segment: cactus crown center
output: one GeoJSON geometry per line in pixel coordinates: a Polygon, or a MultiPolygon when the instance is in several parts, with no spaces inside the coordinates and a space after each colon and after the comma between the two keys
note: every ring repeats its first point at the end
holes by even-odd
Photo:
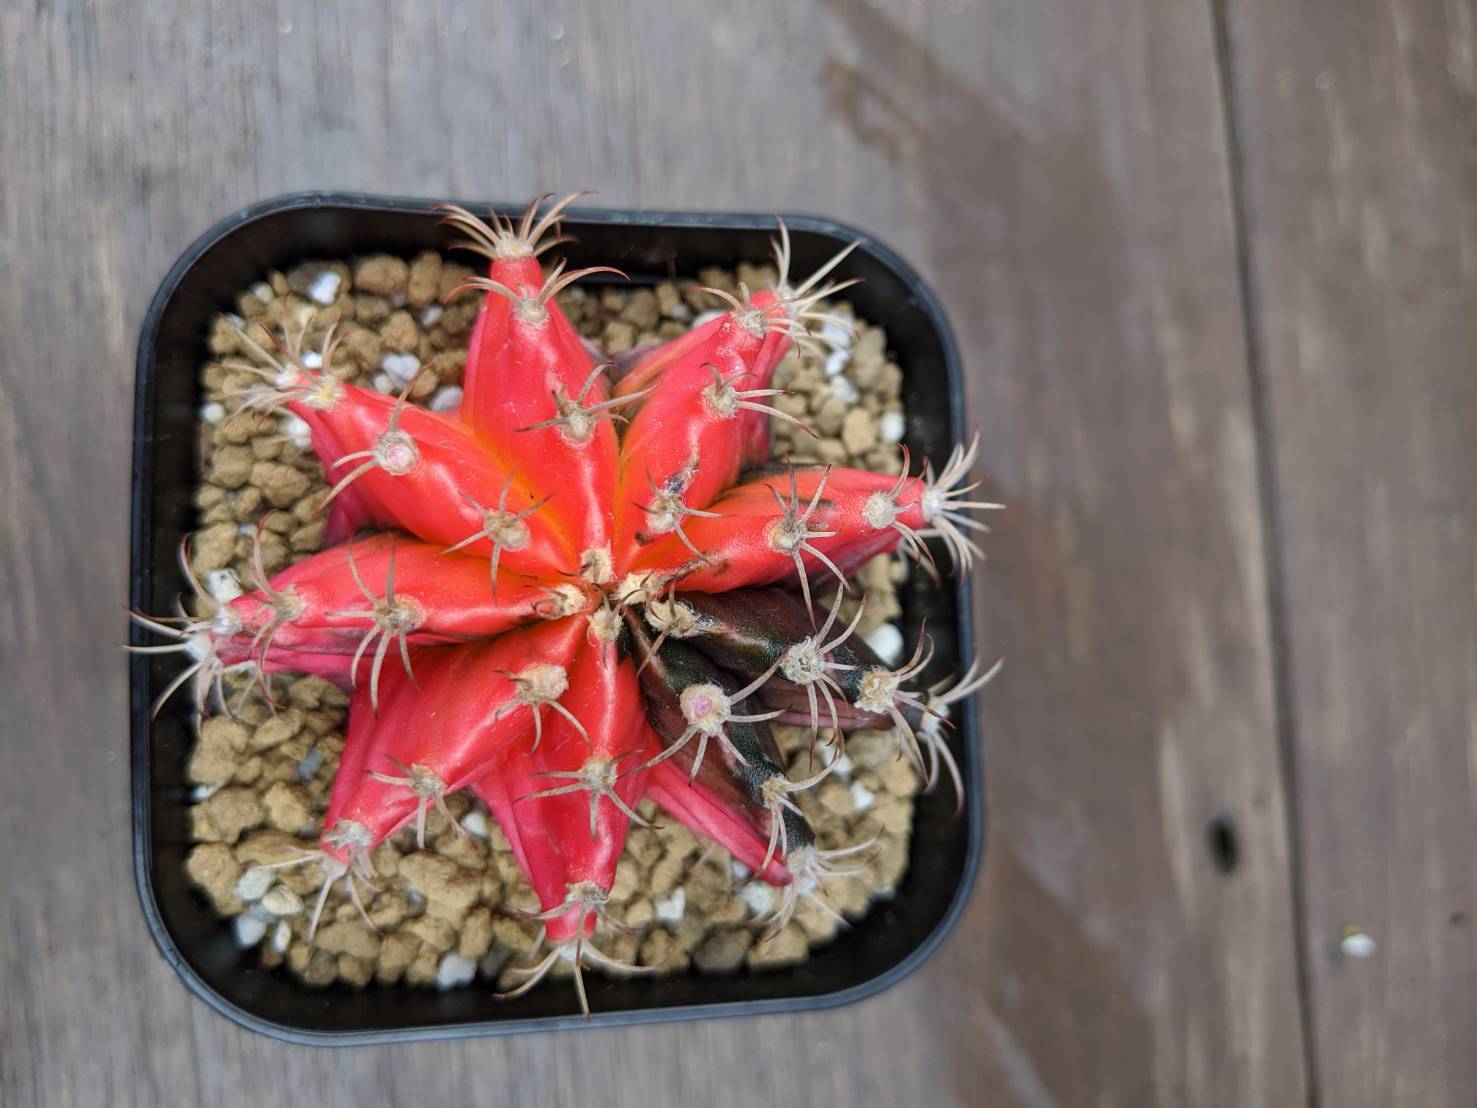
{"type": "Polygon", "coordinates": [[[646,603],[660,586],[658,576],[650,571],[639,571],[629,573],[622,579],[614,591],[614,599],[621,608],[646,603]]]}
{"type": "Polygon", "coordinates": [[[586,580],[596,586],[607,585],[613,578],[614,573],[612,553],[609,546],[587,549],[581,556],[580,574],[586,580]]]}
{"type": "Polygon", "coordinates": [[[586,593],[575,584],[562,584],[550,588],[546,597],[539,601],[535,608],[538,615],[547,620],[554,620],[562,618],[579,610],[587,603],[586,593]]]}
{"type": "Polygon", "coordinates": [[[589,632],[598,642],[613,642],[619,637],[623,624],[621,614],[608,603],[603,603],[591,612],[588,618],[589,632]]]}

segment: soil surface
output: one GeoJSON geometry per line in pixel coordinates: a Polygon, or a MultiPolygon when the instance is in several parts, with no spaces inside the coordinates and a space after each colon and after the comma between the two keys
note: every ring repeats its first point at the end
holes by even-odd
{"type": "MultiPolygon", "coordinates": [[[[193,847],[186,862],[190,877],[234,928],[237,941],[311,985],[393,983],[452,988],[481,977],[510,988],[538,940],[540,926],[510,913],[540,908],[500,831],[479,802],[462,792],[446,800],[465,837],[432,808],[423,851],[407,827],[373,852],[377,887],[365,905],[378,933],[366,927],[337,884],[311,946],[305,933],[323,878],[317,864],[274,867],[313,845],[342,747],[347,698],[326,680],[277,678],[275,715],[245,677],[227,680],[233,714],[203,718],[189,766],[193,847]]],[[[235,312],[219,317],[202,370],[200,526],[192,545],[193,568],[218,600],[230,598],[252,581],[250,558],[260,520],[263,569],[269,575],[320,548],[324,522],[317,512],[328,489],[302,423],[290,414],[234,413],[233,393],[256,380],[230,364],[252,359],[237,327],[265,346],[284,323],[309,327],[306,350],[335,322],[343,336],[330,372],[361,386],[396,394],[417,374],[410,399],[438,410],[456,406],[477,296],[443,300],[471,271],[430,251],[409,260],[379,254],[353,263],[321,262],[269,274],[239,295],[235,312]]],[[[701,842],[674,819],[632,828],[610,897],[611,915],[636,931],[601,933],[600,948],[617,959],[677,972],[722,973],[793,965],[835,935],[839,916],[860,919],[873,899],[889,897],[905,870],[918,777],[888,732],[852,733],[832,775],[797,799],[825,849],[877,841],[858,863],[859,874],[825,882],[825,909],[803,897],[791,923],[765,942],[759,922],[776,895],[719,847],[701,842]]],[[[773,419],[775,457],[898,472],[904,421],[900,368],[889,360],[882,330],[857,320],[855,334],[825,358],[794,353],[778,367],[776,407],[809,423],[818,439],[773,419]]],[[[613,354],[678,336],[724,304],[697,286],[767,288],[774,271],[741,265],[737,271],[704,270],[696,282],[569,289],[559,300],[579,330],[613,354]]],[[[906,568],[891,556],[872,560],[857,576],[870,598],[859,630],[886,660],[903,654],[895,592],[906,568]]],[[[813,774],[807,729],[776,727],[794,778],[813,774]]],[[[834,761],[835,747],[822,742],[813,757],[834,761]]],[[[836,301],[828,310],[850,319],[850,305],[836,301]]],[[[640,814],[658,817],[646,801],[640,814]]]]}

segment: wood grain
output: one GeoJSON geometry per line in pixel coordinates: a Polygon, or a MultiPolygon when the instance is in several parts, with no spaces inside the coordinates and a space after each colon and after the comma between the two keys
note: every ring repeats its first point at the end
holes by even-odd
{"type": "Polygon", "coordinates": [[[1288,4],[1248,0],[1232,7],[1231,44],[1246,144],[1244,165],[1259,363],[1275,451],[1302,866],[1307,910],[1304,944],[1313,1006],[1318,1081],[1327,1104],[1469,1105],[1477,1101],[1477,1015],[1473,833],[1477,812],[1477,343],[1477,8],[1470,1],[1288,4]],[[1340,956],[1340,936],[1351,925],[1370,934],[1378,948],[1367,961],[1340,956]]]}
{"type": "Polygon", "coordinates": [[[0,580],[0,668],[12,772],[0,777],[0,824],[12,845],[0,863],[0,1104],[472,1103],[1080,1104],[1297,1104],[1305,1099],[1286,813],[1279,765],[1263,537],[1222,105],[1209,7],[1148,2],[815,3],[701,10],[696,5],[567,3],[322,5],[85,4],[56,0],[0,10],[0,93],[20,110],[0,132],[0,255],[11,278],[0,285],[0,580]],[[187,242],[227,210],[274,193],[312,187],[509,199],[584,184],[612,204],[820,211],[874,230],[913,260],[944,297],[968,356],[991,493],[1009,502],[980,585],[984,649],[1009,659],[985,712],[991,834],[984,880],[959,931],[915,978],[856,1008],[792,1017],[347,1051],[293,1049],[242,1031],[191,1000],[151,948],[133,892],[128,850],[122,639],[131,345],[154,285],[187,242]],[[1206,840],[1216,817],[1235,830],[1235,867],[1221,873],[1206,840]]]}

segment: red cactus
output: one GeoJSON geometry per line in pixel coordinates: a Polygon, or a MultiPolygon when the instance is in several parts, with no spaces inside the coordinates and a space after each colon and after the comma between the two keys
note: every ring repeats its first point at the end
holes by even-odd
{"type": "MultiPolygon", "coordinates": [[[[793,342],[807,343],[817,301],[839,288],[819,280],[846,252],[796,289],[788,284],[788,237],[776,246],[782,277],[776,291],[741,292],[720,317],[636,359],[613,386],[561,312],[554,294],[592,270],[544,273],[537,257],[554,242],[563,203],[489,226],[459,208],[446,216],[491,263],[468,287],[486,294],[471,341],[460,412],[446,416],[349,385],[307,365],[294,341],[256,354],[269,364],[243,403],[265,411],[284,407],[305,421],[331,484],[332,533],[379,532],[325,549],[268,579],[257,562],[253,591],[222,604],[202,592],[203,617],[144,623],[179,640],[151,651],[188,650],[195,662],[165,693],[194,677],[200,706],[225,669],[292,670],[316,673],[354,690],[345,746],[317,852],[328,885],[342,877],[355,900],[372,848],[408,823],[422,836],[427,807],[468,786],[487,802],[540,900],[550,954],[530,971],[527,989],[560,958],[612,965],[592,942],[636,806],[645,795],[692,830],[715,839],[769,883],[783,887],[776,928],[849,851],[821,852],[791,794],[820,780],[790,782],[767,723],[778,715],[820,727],[891,726],[932,783],[942,762],[963,788],[940,728],[949,705],[987,681],[972,669],[955,687],[909,690],[930,652],[922,638],[910,663],[893,670],[811,605],[811,575],[846,577],[866,559],[900,546],[932,563],[920,536],[937,534],[961,569],[976,551],[966,509],[993,506],[961,499],[975,448],[956,448],[940,474],[898,478],[826,466],[742,479],[745,466],[767,455],[772,371],[793,342]]],[[[332,360],[331,333],[320,366],[332,360]]]]}

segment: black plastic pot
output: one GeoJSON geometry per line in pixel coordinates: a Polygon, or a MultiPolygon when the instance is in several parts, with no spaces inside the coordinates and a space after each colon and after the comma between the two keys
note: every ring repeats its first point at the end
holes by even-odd
{"type": "MultiPolygon", "coordinates": [[[[485,982],[447,992],[399,987],[311,990],[236,947],[230,930],[186,880],[188,782],[184,773],[193,735],[184,695],[151,721],[148,706],[177,669],[176,659],[134,656],[130,665],[135,876],[146,918],[162,953],[193,992],[242,1026],[297,1043],[352,1044],[584,1026],[571,988],[541,987],[515,1001],[498,1001],[485,982]]],[[[220,222],[191,246],[166,276],[144,321],[138,355],[135,408],[131,603],[140,612],[167,612],[184,589],[176,558],[181,536],[194,527],[199,366],[211,320],[266,271],[310,258],[347,258],[381,250],[402,255],[450,246],[450,236],[430,213],[431,201],[330,193],[287,196],[248,208],[220,222]]],[[[588,974],[593,1024],[624,1024],[830,1007],[872,995],[919,967],[958,919],[978,868],[985,833],[979,753],[973,708],[965,705],[954,742],[969,786],[964,813],[956,817],[948,786],[919,800],[909,870],[894,900],[875,905],[868,916],[797,968],[779,972],[616,981],[588,974]]],[[[963,382],[955,342],[934,296],[892,250],[829,219],[789,216],[797,272],[805,273],[854,238],[862,243],[837,275],[864,278],[848,295],[862,316],[885,327],[905,374],[908,441],[914,456],[940,457],[964,435],[963,382]]],[[[617,265],[639,283],[767,257],[775,220],[760,215],[573,210],[564,225],[578,240],[563,248],[573,265],[617,265]]],[[[950,580],[942,589],[917,580],[902,597],[912,634],[925,616],[946,667],[973,654],[968,586],[950,580]]]]}

